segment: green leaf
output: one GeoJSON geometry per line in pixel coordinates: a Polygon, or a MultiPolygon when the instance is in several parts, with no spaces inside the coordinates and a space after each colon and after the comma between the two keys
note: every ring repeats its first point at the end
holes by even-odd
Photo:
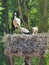
{"type": "Polygon", "coordinates": [[[33,14],[37,13],[37,9],[36,8],[32,8],[31,11],[32,15],[33,14]]]}
{"type": "Polygon", "coordinates": [[[5,9],[2,7],[0,7],[1,12],[3,10],[5,9]]]}
{"type": "Polygon", "coordinates": [[[0,7],[2,4],[2,2],[0,2],[0,7]]]}
{"type": "Polygon", "coordinates": [[[1,16],[0,18],[1,20],[1,16]]]}
{"type": "Polygon", "coordinates": [[[0,12],[1,15],[3,13],[1,12],[0,12]]]}

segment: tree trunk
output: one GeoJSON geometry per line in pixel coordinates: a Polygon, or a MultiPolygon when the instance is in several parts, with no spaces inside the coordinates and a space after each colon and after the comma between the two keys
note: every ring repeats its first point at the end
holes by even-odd
{"type": "Polygon", "coordinates": [[[3,12],[4,12],[4,18],[6,29],[6,33],[9,33],[9,29],[8,20],[8,9],[6,5],[6,0],[2,0],[3,7],[5,8],[3,12]]]}
{"type": "Polygon", "coordinates": [[[48,17],[47,12],[47,0],[44,0],[44,31],[47,32],[48,30],[48,18],[47,15],[48,17]]]}
{"type": "Polygon", "coordinates": [[[38,24],[38,28],[39,32],[38,30],[39,33],[43,32],[43,24],[42,26],[43,22],[42,23],[40,19],[38,24]]]}
{"type": "Polygon", "coordinates": [[[28,19],[28,2],[29,1],[25,0],[25,10],[26,16],[28,19]]]}
{"type": "Polygon", "coordinates": [[[24,23],[23,17],[21,5],[21,1],[19,0],[18,1],[18,5],[19,9],[20,17],[24,23]]]}
{"type": "Polygon", "coordinates": [[[24,0],[25,4],[24,8],[25,6],[25,16],[22,18],[24,19],[26,28],[30,29],[29,28],[28,21],[28,0],[24,0]]]}
{"type": "Polygon", "coordinates": [[[25,1],[25,15],[23,15],[22,10],[23,12],[21,2],[22,1],[18,0],[18,4],[19,8],[20,16],[22,20],[25,25],[26,28],[28,28],[28,2],[27,4],[25,0],[24,3],[25,1]]]}

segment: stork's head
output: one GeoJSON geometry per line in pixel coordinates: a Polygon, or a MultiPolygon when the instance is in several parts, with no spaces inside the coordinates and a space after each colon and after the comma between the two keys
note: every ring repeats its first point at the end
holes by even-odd
{"type": "Polygon", "coordinates": [[[14,11],[13,14],[13,16],[15,16],[19,18],[19,12],[18,11],[14,11]]]}
{"type": "Polygon", "coordinates": [[[14,16],[17,16],[17,13],[15,11],[14,16]]]}

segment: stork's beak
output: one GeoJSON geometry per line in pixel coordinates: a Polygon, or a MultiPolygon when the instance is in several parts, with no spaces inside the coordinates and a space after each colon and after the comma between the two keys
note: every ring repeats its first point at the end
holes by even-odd
{"type": "Polygon", "coordinates": [[[16,28],[20,28],[20,26],[17,22],[16,27],[16,28]]]}

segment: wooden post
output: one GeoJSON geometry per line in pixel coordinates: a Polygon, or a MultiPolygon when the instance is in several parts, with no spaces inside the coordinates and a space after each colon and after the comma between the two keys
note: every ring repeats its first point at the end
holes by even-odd
{"type": "Polygon", "coordinates": [[[12,57],[12,54],[9,53],[9,59],[10,65],[14,65],[12,57]]]}
{"type": "Polygon", "coordinates": [[[26,56],[25,59],[25,65],[31,65],[30,60],[30,58],[26,56]]]}
{"type": "Polygon", "coordinates": [[[39,65],[43,65],[43,60],[44,56],[41,56],[40,58],[39,65]]]}
{"type": "Polygon", "coordinates": [[[39,65],[43,65],[44,61],[43,62],[44,58],[44,53],[46,53],[42,50],[41,49],[40,54],[39,65]]]}

